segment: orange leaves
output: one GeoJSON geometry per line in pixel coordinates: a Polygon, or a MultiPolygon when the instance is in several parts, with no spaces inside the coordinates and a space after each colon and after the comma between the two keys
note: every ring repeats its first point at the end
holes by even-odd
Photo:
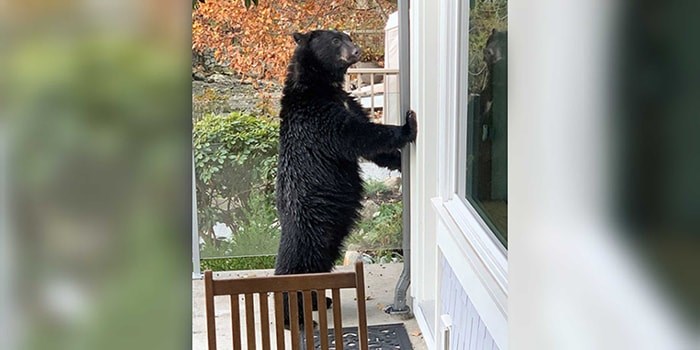
{"type": "MultiPolygon", "coordinates": [[[[243,1],[219,0],[208,0],[193,12],[192,35],[192,49],[200,51],[210,47],[215,53],[215,57],[221,62],[230,62],[230,68],[242,76],[281,82],[285,77],[287,63],[295,47],[290,35],[294,32],[323,28],[350,31],[372,29],[382,31],[384,24],[381,14],[376,11],[356,11],[354,0],[264,0],[247,9],[243,1]]],[[[377,0],[382,2],[383,9],[392,10],[392,5],[385,0],[377,0]]],[[[378,50],[366,50],[372,52],[378,50]]]]}

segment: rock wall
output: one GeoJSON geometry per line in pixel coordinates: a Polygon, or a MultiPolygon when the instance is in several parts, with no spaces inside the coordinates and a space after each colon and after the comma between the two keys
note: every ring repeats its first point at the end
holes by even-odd
{"type": "Polygon", "coordinates": [[[267,82],[259,82],[259,85],[271,86],[271,90],[264,94],[259,93],[251,83],[245,81],[231,72],[226,65],[215,60],[212,52],[210,50],[203,53],[192,53],[192,88],[193,120],[205,114],[227,114],[235,111],[257,115],[266,114],[277,115],[279,111],[279,104],[281,96],[281,86],[267,82]]]}

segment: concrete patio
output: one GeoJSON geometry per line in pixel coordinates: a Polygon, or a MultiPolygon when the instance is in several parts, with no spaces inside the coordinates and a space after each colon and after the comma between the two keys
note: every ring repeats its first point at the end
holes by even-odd
{"type": "MultiPolygon", "coordinates": [[[[393,303],[394,289],[397,281],[402,270],[403,264],[373,264],[365,265],[365,276],[368,325],[376,325],[403,322],[414,349],[419,350],[427,349],[415,319],[405,320],[384,313],[383,308],[387,305],[393,303]]],[[[204,293],[204,285],[202,280],[193,280],[192,284],[193,288],[193,349],[207,349],[207,340],[204,293]]],[[[232,342],[230,307],[229,299],[225,297],[215,297],[217,343],[218,349],[230,349],[232,342]]],[[[357,326],[357,315],[354,290],[341,290],[342,313],[344,326],[357,326]]],[[[213,277],[240,277],[269,276],[273,274],[273,270],[252,270],[248,271],[216,272],[213,277]]],[[[338,266],[336,271],[352,271],[353,266],[338,266]]],[[[260,318],[256,306],[256,323],[259,324],[260,318]]],[[[285,332],[287,337],[286,343],[289,349],[289,332],[285,332]]],[[[314,311],[314,319],[318,317],[314,311]]],[[[329,310],[329,320],[332,315],[329,310]]],[[[242,340],[245,344],[245,335],[242,340]]],[[[259,339],[255,344],[260,344],[259,339]]]]}

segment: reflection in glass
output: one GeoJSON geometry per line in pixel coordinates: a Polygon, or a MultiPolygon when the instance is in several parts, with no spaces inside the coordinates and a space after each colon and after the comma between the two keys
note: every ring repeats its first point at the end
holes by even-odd
{"type": "Polygon", "coordinates": [[[469,87],[467,119],[467,175],[466,198],[477,211],[503,245],[507,247],[507,203],[508,199],[507,176],[507,51],[507,1],[475,1],[470,11],[469,30],[469,87]]]}

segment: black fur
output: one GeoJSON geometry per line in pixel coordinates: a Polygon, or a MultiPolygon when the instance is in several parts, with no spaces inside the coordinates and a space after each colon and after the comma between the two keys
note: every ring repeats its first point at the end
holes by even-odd
{"type": "Polygon", "coordinates": [[[281,121],[279,159],[277,178],[277,206],[282,232],[275,273],[279,275],[307,273],[330,272],[339,256],[343,243],[359,216],[363,189],[358,159],[362,157],[393,169],[400,167],[400,148],[415,140],[417,130],[415,114],[409,111],[404,126],[391,126],[372,123],[360,104],[341,88],[348,67],[359,60],[359,50],[345,33],[318,30],[303,34],[295,33],[296,49],[289,65],[281,105],[281,121]]]}

